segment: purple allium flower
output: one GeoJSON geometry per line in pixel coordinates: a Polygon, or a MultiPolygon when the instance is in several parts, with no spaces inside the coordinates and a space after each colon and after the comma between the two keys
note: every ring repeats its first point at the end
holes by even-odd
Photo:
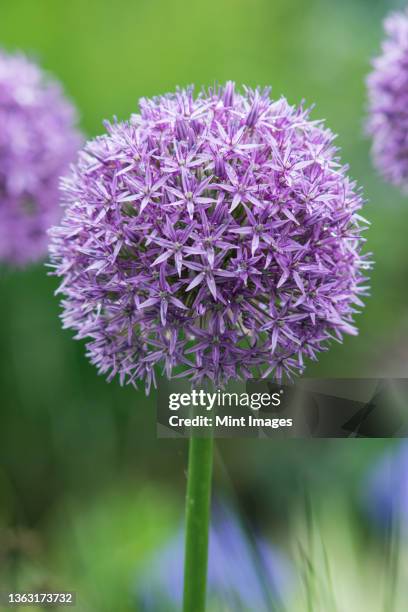
{"type": "Polygon", "coordinates": [[[393,521],[400,522],[408,533],[408,442],[402,442],[397,448],[393,447],[384,454],[371,469],[364,491],[364,503],[369,514],[379,526],[387,527],[393,521]]]}
{"type": "MultiPolygon", "coordinates": [[[[210,528],[208,562],[208,608],[235,610],[255,610],[261,612],[273,609],[271,604],[284,599],[291,581],[291,572],[287,560],[260,537],[249,538],[247,534],[229,509],[223,506],[217,508],[210,528]]],[[[151,610],[180,610],[182,606],[184,542],[183,532],[181,532],[149,561],[148,570],[140,575],[137,586],[138,597],[143,609],[147,612],[151,610]]]]}
{"type": "Polygon", "coordinates": [[[58,183],[60,174],[66,172],[77,151],[81,141],[75,127],[76,117],[73,107],[64,97],[59,85],[43,73],[39,67],[20,54],[8,55],[0,50],[0,261],[19,266],[42,257],[47,251],[47,229],[61,218],[61,211],[58,205],[58,183]]]}
{"type": "Polygon", "coordinates": [[[309,110],[289,105],[285,99],[270,100],[269,90],[237,93],[232,83],[194,97],[192,88],[140,102],[140,112],[126,122],[106,123],[107,133],[87,144],[70,176],[63,183],[65,214],[61,225],[51,230],[51,260],[62,281],[64,327],[77,330],[76,338],[89,338],[88,355],[101,373],[119,374],[121,382],[145,379],[148,388],[155,379],[154,366],[161,363],[167,376],[184,375],[197,384],[209,379],[217,384],[261,374],[280,377],[303,371],[305,357],[315,359],[330,338],[341,340],[343,333],[356,334],[352,316],[366,291],[362,269],[369,266],[361,252],[365,222],[357,213],[363,203],[362,196],[340,163],[333,142],[335,136],[318,121],[309,120],[309,110]]]}
{"type": "Polygon", "coordinates": [[[375,165],[380,173],[389,181],[394,184],[402,187],[404,191],[408,191],[408,11],[401,13],[393,13],[387,17],[384,23],[386,37],[382,45],[382,54],[373,60],[373,70],[369,75],[367,79],[369,106],[369,114],[367,122],[367,133],[372,136],[372,154],[375,165]]]}

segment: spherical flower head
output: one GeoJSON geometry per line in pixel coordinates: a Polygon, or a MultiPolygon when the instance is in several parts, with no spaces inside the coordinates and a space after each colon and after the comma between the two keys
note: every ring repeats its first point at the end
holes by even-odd
{"type": "Polygon", "coordinates": [[[352,319],[356,305],[361,305],[360,295],[365,293],[362,268],[369,266],[361,254],[363,221],[356,211],[362,206],[362,197],[336,157],[332,133],[319,122],[309,120],[309,110],[289,105],[285,99],[271,100],[268,91],[245,89],[240,95],[231,83],[193,97],[193,88],[140,102],[140,112],[126,122],[106,123],[107,133],[87,144],[70,176],[63,183],[65,214],[61,225],[51,231],[51,258],[57,275],[63,278],[63,326],[77,330],[77,338],[89,338],[88,355],[101,373],[119,374],[121,381],[145,380],[149,389],[157,364],[167,376],[186,376],[196,385],[208,380],[220,386],[231,379],[272,374],[279,378],[303,371],[305,357],[315,359],[331,337],[341,340],[343,333],[356,334],[352,319]]]}
{"type": "Polygon", "coordinates": [[[367,132],[372,138],[372,155],[375,166],[385,179],[394,184],[401,187],[403,191],[408,192],[408,11],[401,13],[393,13],[386,18],[384,25],[386,37],[383,42],[381,55],[373,60],[373,69],[367,78],[368,100],[368,109],[367,132]]]}
{"type": "Polygon", "coordinates": [[[0,51],[0,262],[13,266],[20,266],[43,257],[47,251],[47,229],[60,219],[61,211],[59,206],[58,183],[60,175],[66,172],[69,164],[73,160],[82,141],[75,127],[76,117],[73,107],[65,98],[59,85],[42,72],[38,66],[21,55],[9,55],[0,51]]]}

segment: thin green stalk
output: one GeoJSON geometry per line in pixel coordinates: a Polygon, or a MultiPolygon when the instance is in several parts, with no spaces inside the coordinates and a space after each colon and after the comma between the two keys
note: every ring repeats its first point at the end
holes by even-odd
{"type": "Polygon", "coordinates": [[[213,437],[203,438],[191,436],[189,443],[189,455],[186,506],[185,566],[184,571],[184,589],[183,612],[205,612],[208,551],[208,541],[210,514],[211,486],[213,461],[213,437]]]}

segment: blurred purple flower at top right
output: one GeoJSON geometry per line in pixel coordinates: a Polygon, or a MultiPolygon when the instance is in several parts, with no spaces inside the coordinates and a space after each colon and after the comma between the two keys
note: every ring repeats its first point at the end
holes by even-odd
{"type": "Polygon", "coordinates": [[[366,124],[366,131],[372,139],[372,156],[375,167],[386,180],[408,193],[408,9],[403,12],[393,12],[384,21],[385,37],[383,41],[381,54],[372,61],[373,71],[367,76],[368,101],[368,118],[366,124]]]}

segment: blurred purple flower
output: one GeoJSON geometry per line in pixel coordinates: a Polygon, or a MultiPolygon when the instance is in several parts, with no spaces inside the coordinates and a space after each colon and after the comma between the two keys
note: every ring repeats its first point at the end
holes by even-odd
{"type": "Polygon", "coordinates": [[[402,187],[404,191],[408,191],[408,11],[391,13],[385,20],[384,25],[386,37],[382,45],[382,54],[373,60],[373,70],[367,78],[368,96],[369,102],[367,128],[368,134],[372,136],[372,152],[374,163],[380,173],[389,181],[394,184],[402,187]]]}
{"type": "Polygon", "coordinates": [[[63,183],[65,214],[61,225],[52,229],[50,253],[56,276],[62,277],[64,327],[77,330],[76,338],[88,338],[88,356],[101,373],[118,374],[122,383],[145,379],[147,391],[155,380],[155,366],[161,364],[167,376],[182,375],[199,384],[208,379],[217,384],[258,374],[280,377],[304,371],[304,358],[314,359],[331,338],[341,341],[343,333],[357,334],[352,318],[367,290],[362,270],[370,265],[361,250],[366,222],[357,212],[363,204],[362,196],[338,160],[333,134],[318,121],[309,120],[309,110],[290,106],[285,99],[271,101],[268,91],[246,89],[238,95],[232,82],[194,98],[192,88],[150,100],[141,99],[140,112],[124,123],[105,124],[108,133],[86,144],[76,167],[63,183]]]}
{"type": "Polygon", "coordinates": [[[400,522],[408,528],[408,442],[402,442],[395,448],[388,449],[371,470],[364,493],[364,504],[373,520],[380,526],[385,527],[395,521],[400,522]]]}
{"type": "Polygon", "coordinates": [[[16,267],[38,259],[45,255],[47,248],[47,229],[61,218],[58,189],[59,175],[67,171],[69,164],[74,158],[81,141],[75,127],[76,117],[74,109],[64,96],[59,85],[42,72],[40,68],[20,54],[10,55],[0,51],[0,260],[16,267]]]}
{"type": "MultiPolygon", "coordinates": [[[[227,609],[263,612],[271,610],[285,595],[289,586],[291,573],[288,563],[261,538],[250,539],[229,509],[218,507],[214,514],[210,530],[208,570],[208,594],[209,610],[212,605],[227,609]]],[[[143,611],[160,610],[181,610],[183,588],[183,576],[184,536],[182,532],[149,562],[148,569],[138,578],[137,593],[143,611]]]]}

